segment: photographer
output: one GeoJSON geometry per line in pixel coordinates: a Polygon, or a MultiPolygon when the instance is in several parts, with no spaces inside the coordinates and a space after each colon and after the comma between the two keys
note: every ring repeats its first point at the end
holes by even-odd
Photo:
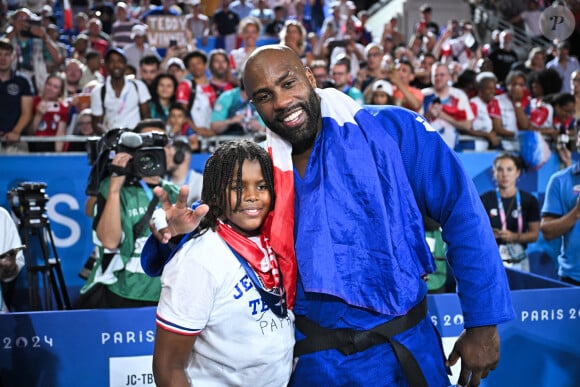
{"type": "Polygon", "coordinates": [[[41,19],[36,15],[26,8],[20,8],[13,13],[12,20],[12,29],[5,35],[11,40],[16,52],[15,69],[27,74],[34,83],[38,91],[43,88],[48,73],[45,58],[50,57],[53,63],[58,65],[62,64],[64,60],[61,56],[57,45],[50,37],[40,23],[41,19]]]}
{"type": "Polygon", "coordinates": [[[15,224],[8,211],[0,206],[0,313],[9,311],[7,305],[4,301],[3,294],[6,290],[2,288],[4,284],[11,282],[16,278],[25,263],[23,253],[18,249],[21,245],[20,237],[15,224]]]}
{"type": "Polygon", "coordinates": [[[152,191],[155,186],[161,186],[176,200],[178,190],[176,186],[160,178],[165,174],[166,152],[165,146],[167,142],[163,123],[159,120],[144,120],[139,123],[133,132],[127,131],[121,134],[115,147],[104,152],[116,151],[110,165],[111,174],[100,181],[93,224],[99,255],[79,298],[75,304],[75,308],[124,308],[156,305],[160,292],[159,278],[151,278],[143,272],[140,262],[141,249],[150,232],[148,222],[155,207],[156,201],[152,191]],[[161,167],[147,170],[153,164],[161,167]],[[155,175],[144,176],[150,172],[155,175]]]}

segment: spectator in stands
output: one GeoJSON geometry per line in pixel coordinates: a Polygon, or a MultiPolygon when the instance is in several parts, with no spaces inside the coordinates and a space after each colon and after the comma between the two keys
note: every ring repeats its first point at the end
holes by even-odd
{"type": "Polygon", "coordinates": [[[86,56],[89,52],[88,35],[80,33],[76,36],[73,42],[72,47],[72,52],[70,56],[72,58],[77,59],[86,64],[86,56]]]}
{"type": "MultiPolygon", "coordinates": [[[[140,68],[140,60],[146,56],[155,56],[160,64],[161,60],[155,48],[151,46],[146,42],[147,36],[147,27],[141,24],[137,24],[132,27],[130,38],[134,42],[125,46],[124,49],[128,60],[128,64],[136,68],[140,68]]],[[[153,77],[150,78],[152,81],[153,77]]]]}
{"type": "Polygon", "coordinates": [[[428,4],[424,4],[420,6],[421,18],[419,24],[424,24],[427,30],[433,34],[436,38],[439,34],[439,25],[432,20],[432,6],[428,4]]]}
{"type": "Polygon", "coordinates": [[[560,92],[570,93],[571,89],[570,86],[571,74],[575,71],[580,70],[580,65],[577,58],[569,55],[570,49],[570,44],[566,40],[557,44],[556,57],[546,64],[546,68],[552,68],[556,70],[562,79],[562,86],[560,92]]]}
{"type": "MultiPolygon", "coordinates": [[[[206,53],[200,50],[196,50],[187,54],[184,59],[184,64],[188,72],[187,78],[192,80],[194,85],[195,84],[200,87],[202,92],[206,95],[212,108],[217,96],[216,88],[211,84],[207,76],[208,58],[206,53]]],[[[180,96],[181,92],[179,92],[180,96]]]]}
{"type": "Polygon", "coordinates": [[[425,23],[420,22],[417,25],[412,36],[410,38],[408,43],[408,47],[413,51],[415,56],[417,56],[425,52],[431,52],[435,46],[437,39],[437,35],[434,35],[427,27],[425,23]]]}
{"type": "MultiPolygon", "coordinates": [[[[153,188],[160,185],[172,198],[177,199],[178,187],[157,176],[144,177],[128,175],[127,166],[131,159],[131,155],[124,152],[117,152],[111,163],[117,172],[100,181],[93,224],[99,251],[97,260],[88,278],[74,307],[79,309],[96,308],[121,308],[151,306],[157,305],[161,288],[159,278],[151,278],[143,272],[140,263],[140,253],[146,239],[151,233],[148,225],[155,203],[151,206],[153,188]],[[141,223],[143,227],[137,227],[141,223]]],[[[138,133],[154,132],[164,134],[166,129],[161,121],[149,119],[139,122],[134,131],[138,133]]]]}
{"type": "Polygon", "coordinates": [[[31,20],[39,21],[37,16],[25,8],[18,8],[12,16],[12,29],[6,36],[11,41],[15,51],[15,59],[13,62],[13,68],[22,72],[32,80],[37,89],[41,89],[44,85],[48,73],[46,63],[46,58],[50,56],[54,63],[61,63],[60,54],[57,46],[44,29],[37,25],[30,25],[31,20]]]}
{"type": "Polygon", "coordinates": [[[572,73],[571,76],[570,86],[572,95],[575,97],[575,101],[574,118],[577,122],[580,121],[580,70],[579,70],[572,73]]]}
{"type": "Polygon", "coordinates": [[[467,96],[463,91],[454,87],[450,86],[451,75],[448,66],[440,62],[436,62],[432,68],[432,76],[433,88],[422,89],[424,97],[422,110],[425,116],[430,122],[432,127],[440,133],[444,140],[451,149],[458,149],[459,139],[459,133],[471,129],[472,122],[474,118],[467,96]]]}
{"type": "Polygon", "coordinates": [[[151,100],[149,101],[150,117],[156,119],[160,119],[165,124],[167,121],[169,114],[170,107],[175,103],[175,97],[178,84],[174,76],[166,73],[160,73],[153,79],[151,90],[151,100]]]}
{"type": "Polygon", "coordinates": [[[475,151],[485,151],[490,148],[495,149],[501,145],[501,140],[493,129],[493,123],[488,111],[488,107],[490,103],[496,95],[497,79],[495,75],[491,72],[482,72],[477,74],[475,86],[477,95],[470,99],[470,103],[474,116],[471,128],[465,131],[465,134],[475,137],[472,141],[461,141],[462,150],[472,149],[475,151]],[[473,143],[472,147],[468,146],[473,143]]]}
{"type": "Polygon", "coordinates": [[[467,68],[458,71],[460,71],[456,81],[453,84],[453,86],[465,92],[465,93],[470,99],[475,96],[477,92],[476,87],[476,78],[477,74],[476,71],[467,68]]]}
{"type": "Polygon", "coordinates": [[[214,134],[210,129],[210,120],[212,112],[212,107],[209,95],[215,91],[208,81],[206,75],[207,57],[204,51],[196,50],[188,53],[184,59],[184,66],[189,72],[188,76],[184,77],[178,81],[178,86],[176,94],[176,102],[182,106],[189,115],[189,126],[198,134],[202,136],[211,136],[214,134]]]}
{"type": "Polygon", "coordinates": [[[109,48],[110,38],[107,34],[102,31],[102,24],[100,19],[95,17],[90,19],[88,25],[88,29],[86,33],[88,37],[88,50],[96,51],[100,53],[103,58],[109,48]]]}
{"type": "Polygon", "coordinates": [[[339,90],[348,95],[359,104],[364,104],[364,97],[362,92],[357,88],[352,86],[352,78],[350,69],[350,65],[351,61],[347,58],[343,58],[336,61],[336,62],[332,67],[331,75],[334,82],[334,87],[339,90]]]}
{"type": "Polygon", "coordinates": [[[238,72],[242,70],[246,59],[257,47],[256,45],[261,29],[260,21],[256,18],[250,17],[242,19],[238,27],[238,31],[243,43],[241,47],[233,50],[230,53],[230,61],[231,67],[234,72],[238,72]]]}
{"type": "Polygon", "coordinates": [[[241,20],[249,16],[251,11],[254,9],[254,5],[251,1],[243,0],[233,0],[229,5],[229,10],[230,10],[238,15],[239,19],[241,20]]]}
{"type": "Polygon", "coordinates": [[[214,49],[209,54],[208,63],[208,67],[210,74],[209,80],[213,87],[216,93],[215,98],[213,96],[209,98],[212,108],[217,98],[224,91],[230,90],[234,88],[236,82],[231,72],[230,65],[226,51],[222,49],[214,49]]]}
{"type": "Polygon", "coordinates": [[[499,36],[499,48],[490,53],[489,57],[493,64],[493,71],[497,78],[499,83],[503,84],[513,64],[517,62],[519,59],[513,47],[513,32],[510,30],[503,30],[499,36]]]}
{"type": "Polygon", "coordinates": [[[100,83],[104,82],[104,77],[101,71],[103,63],[101,54],[96,51],[90,51],[86,53],[85,61],[86,67],[80,82],[81,84],[86,85],[92,81],[96,81],[100,83]]]}
{"type": "Polygon", "coordinates": [[[531,105],[529,96],[526,95],[526,76],[521,72],[515,71],[511,71],[506,78],[505,82],[507,91],[505,93],[495,96],[488,106],[488,110],[489,114],[492,119],[493,131],[502,138],[502,148],[507,151],[519,151],[520,147],[517,138],[517,134],[519,130],[527,130],[530,126],[529,116],[531,112],[531,105]]]}
{"type": "Polygon", "coordinates": [[[57,48],[59,55],[57,60],[51,56],[46,57],[45,60],[47,71],[49,74],[55,72],[61,71],[66,58],[68,58],[68,47],[63,43],[59,41],[59,30],[57,25],[53,24],[49,24],[46,28],[47,35],[57,48]]]}
{"type": "Polygon", "coordinates": [[[93,0],[92,6],[90,10],[92,15],[98,17],[102,24],[102,28],[104,32],[110,35],[112,30],[113,23],[115,18],[115,8],[112,3],[104,0],[93,0]]]}
{"type": "Polygon", "coordinates": [[[132,17],[125,2],[119,1],[115,6],[115,20],[112,26],[111,35],[113,46],[123,48],[134,41],[132,34],[132,30],[133,26],[140,24],[138,20],[132,17]]]}
{"type": "Polygon", "coordinates": [[[84,12],[79,12],[74,15],[73,21],[73,25],[71,29],[65,29],[61,31],[61,37],[65,38],[71,45],[75,41],[77,36],[83,31],[87,29],[89,19],[88,15],[84,12]]]}
{"type": "Polygon", "coordinates": [[[531,73],[529,78],[531,86],[532,106],[539,105],[544,97],[553,94],[559,93],[562,88],[563,81],[559,73],[554,68],[545,68],[535,73],[531,73]]]}
{"type": "Polygon", "coordinates": [[[291,14],[289,17],[290,20],[293,20],[301,24],[304,28],[306,32],[305,34],[313,31],[312,20],[310,14],[306,8],[304,0],[297,0],[294,2],[296,9],[296,15],[292,16],[291,14]]]}
{"type": "Polygon", "coordinates": [[[392,54],[395,47],[392,36],[388,35],[384,35],[386,36],[383,36],[383,40],[381,41],[381,45],[383,49],[384,54],[386,55],[390,55],[392,54]]]}
{"type": "Polygon", "coordinates": [[[9,311],[9,307],[11,300],[4,300],[2,285],[6,286],[15,280],[25,264],[24,256],[22,250],[13,250],[22,246],[22,244],[17,227],[9,212],[0,206],[0,229],[2,232],[0,236],[0,313],[5,313],[9,311]]]}
{"type": "Polygon", "coordinates": [[[370,105],[394,105],[393,94],[393,88],[391,84],[387,81],[383,80],[377,80],[370,85],[367,89],[370,93],[368,92],[369,98],[365,98],[365,102],[370,105]]]}
{"type": "Polygon", "coordinates": [[[208,43],[208,38],[210,30],[210,21],[208,17],[201,12],[201,0],[189,0],[185,3],[191,7],[191,13],[186,16],[186,28],[185,33],[186,39],[190,47],[196,47],[198,39],[202,46],[206,46],[208,43]]]}
{"type": "Polygon", "coordinates": [[[145,55],[139,60],[138,73],[138,78],[142,80],[148,87],[150,92],[154,78],[161,72],[161,62],[158,56],[154,55],[145,55]]]}
{"type": "Polygon", "coordinates": [[[395,105],[404,107],[419,113],[423,103],[424,96],[421,90],[411,86],[411,83],[414,79],[414,67],[410,61],[405,58],[396,61],[394,71],[391,70],[386,72],[386,78],[394,85],[393,97],[395,105]]]}
{"type": "Polygon", "coordinates": [[[570,138],[573,141],[575,135],[574,130],[574,110],[575,100],[574,96],[568,93],[559,93],[546,96],[540,105],[533,106],[530,116],[530,127],[540,132],[545,136],[550,138],[552,143],[557,144],[558,148],[564,147],[571,149],[570,138]]]}
{"type": "MultiPolygon", "coordinates": [[[[92,113],[89,107],[81,111],[76,117],[75,124],[72,134],[78,136],[82,136],[87,137],[95,135],[92,125],[92,113]]],[[[65,151],[70,152],[86,152],[87,146],[86,142],[71,142],[65,143],[65,151]]]]}
{"type": "Polygon", "coordinates": [[[15,58],[15,51],[11,41],[6,38],[0,38],[0,99],[2,102],[0,105],[0,138],[8,144],[6,152],[20,151],[24,151],[28,148],[25,143],[18,143],[22,134],[24,134],[32,117],[32,110],[34,90],[34,86],[28,77],[17,70],[12,70],[12,65],[15,58]]]}
{"type": "Polygon", "coordinates": [[[185,77],[186,73],[185,65],[181,59],[177,57],[171,57],[166,63],[166,73],[171,74],[175,78],[178,83],[185,77]]]}
{"type": "Polygon", "coordinates": [[[458,62],[462,69],[471,68],[473,67],[473,63],[477,58],[477,54],[476,52],[479,46],[473,34],[471,21],[463,21],[459,23],[458,34],[459,35],[455,36],[455,31],[450,28],[446,29],[441,35],[432,52],[436,56],[441,55],[441,61],[445,63],[458,62]]]}
{"type": "Polygon", "coordinates": [[[278,4],[273,7],[274,15],[273,19],[265,26],[264,30],[266,36],[273,38],[278,38],[282,29],[283,29],[285,23],[287,19],[286,9],[282,4],[278,4]]]}
{"type": "Polygon", "coordinates": [[[430,53],[423,53],[419,58],[419,67],[415,69],[415,79],[411,83],[412,86],[421,89],[432,87],[433,85],[431,78],[431,71],[433,64],[437,61],[434,55],[430,53]]]}
{"type": "Polygon", "coordinates": [[[527,81],[528,89],[531,90],[532,88],[531,82],[536,73],[544,69],[546,61],[546,56],[543,48],[539,47],[533,47],[530,51],[525,61],[519,61],[513,64],[511,70],[515,70],[523,72],[527,77],[527,81]]]}
{"type": "Polygon", "coordinates": [[[221,0],[221,7],[216,10],[212,18],[212,27],[213,33],[216,38],[216,48],[223,48],[229,53],[236,48],[236,35],[238,26],[241,18],[234,12],[229,9],[230,0],[221,0]]]}
{"type": "Polygon", "coordinates": [[[540,216],[538,200],[531,194],[518,188],[517,183],[522,171],[522,159],[510,153],[502,153],[495,158],[493,164],[493,175],[498,187],[481,195],[481,199],[488,215],[504,266],[526,272],[530,272],[530,264],[526,252],[527,244],[535,242],[538,238],[540,226],[540,216]]]}
{"type": "Polygon", "coordinates": [[[269,5],[267,0],[258,0],[256,7],[250,12],[249,16],[255,17],[259,19],[261,23],[262,27],[261,36],[265,36],[265,28],[268,24],[274,20],[274,14],[273,10],[269,5]]]}
{"type": "Polygon", "coordinates": [[[196,201],[201,199],[202,186],[203,180],[203,175],[191,168],[192,149],[189,140],[185,137],[175,137],[172,142],[171,150],[167,168],[168,176],[168,180],[179,187],[186,185],[190,188],[187,200],[189,207],[196,201]]]}
{"type": "Polygon", "coordinates": [[[383,41],[386,37],[390,37],[393,45],[396,46],[406,42],[406,41],[402,33],[398,29],[398,19],[395,17],[391,17],[388,23],[385,23],[383,28],[382,39],[383,41]]]}
{"type": "Polygon", "coordinates": [[[280,43],[285,45],[293,49],[298,55],[302,60],[305,65],[309,63],[313,58],[312,54],[307,54],[306,49],[306,30],[300,22],[293,20],[287,20],[284,25],[279,35],[280,39],[280,43]]]}
{"type": "Polygon", "coordinates": [[[82,91],[84,85],[80,83],[85,69],[85,65],[77,59],[69,59],[66,63],[64,71],[66,79],[67,95],[69,97],[73,97],[82,91]]]}
{"type": "MultiPolygon", "coordinates": [[[[558,273],[560,280],[580,287],[580,222],[580,201],[578,197],[578,172],[580,168],[580,164],[577,162],[565,169],[557,172],[550,177],[546,190],[546,194],[541,212],[541,223],[540,228],[545,240],[560,238],[561,242],[561,247],[558,259],[558,273]]],[[[576,147],[580,147],[580,126],[577,121],[576,147]]]]}
{"type": "Polygon", "coordinates": [[[325,19],[321,28],[320,34],[322,38],[322,44],[325,45],[327,40],[331,38],[337,39],[339,40],[344,38],[343,34],[342,27],[346,22],[346,16],[342,14],[339,5],[338,1],[334,1],[328,5],[330,13],[325,19]]]}
{"type": "Polygon", "coordinates": [[[525,29],[526,35],[532,38],[536,42],[541,43],[546,41],[540,28],[540,19],[543,11],[540,7],[538,0],[527,0],[527,8],[507,21],[512,24],[517,24],[523,22],[525,29]]]}
{"type": "Polygon", "coordinates": [[[142,119],[149,118],[150,111],[148,103],[151,97],[146,85],[142,81],[127,78],[125,74],[127,63],[127,59],[122,49],[115,48],[109,50],[105,58],[105,63],[108,75],[104,83],[96,86],[91,93],[91,103],[93,130],[98,134],[102,134],[113,128],[134,128],[142,119]]]}
{"type": "Polygon", "coordinates": [[[321,59],[311,61],[309,67],[314,77],[316,82],[316,86],[319,88],[323,88],[327,87],[330,82],[332,82],[329,75],[328,65],[326,61],[321,59]]]}
{"type": "Polygon", "coordinates": [[[256,133],[265,132],[265,125],[256,110],[254,106],[249,100],[241,80],[242,75],[239,73],[239,86],[231,90],[222,93],[217,100],[211,116],[211,130],[217,135],[243,135],[249,133],[256,133]]]}
{"type": "Polygon", "coordinates": [[[374,80],[379,79],[384,75],[381,66],[383,55],[383,49],[378,43],[368,43],[365,48],[365,52],[366,66],[360,67],[353,85],[364,93],[367,88],[374,80]]]}
{"type": "MultiPolygon", "coordinates": [[[[33,136],[44,137],[64,136],[66,133],[68,114],[68,108],[64,102],[64,97],[66,89],[66,81],[63,75],[54,73],[48,76],[43,89],[39,95],[34,97],[33,102],[33,117],[31,125],[33,136]]],[[[62,152],[64,149],[64,143],[60,141],[56,142],[29,142],[29,151],[34,152],[62,152]]]]}
{"type": "Polygon", "coordinates": [[[364,53],[366,48],[362,44],[358,43],[352,35],[346,34],[343,39],[331,39],[327,40],[327,49],[330,54],[330,63],[332,67],[340,58],[347,58],[350,62],[350,74],[353,80],[356,77],[360,68],[360,62],[365,59],[364,53]]]}
{"type": "MultiPolygon", "coordinates": [[[[185,108],[180,104],[175,104],[170,107],[169,116],[166,126],[167,135],[171,138],[182,136],[188,140],[191,148],[194,151],[199,151],[200,149],[199,137],[195,130],[191,126],[189,116],[185,108]]],[[[212,131],[211,135],[213,135],[212,131]]]]}

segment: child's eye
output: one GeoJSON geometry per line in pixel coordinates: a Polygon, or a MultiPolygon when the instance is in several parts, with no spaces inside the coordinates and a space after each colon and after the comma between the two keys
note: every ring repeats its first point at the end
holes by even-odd
{"type": "Polygon", "coordinates": [[[232,186],[231,189],[231,191],[235,191],[238,192],[242,191],[243,187],[241,186],[239,186],[235,185],[237,186],[232,186]]]}
{"type": "Polygon", "coordinates": [[[265,184],[261,185],[259,185],[258,188],[258,190],[262,191],[266,191],[268,190],[268,186],[265,184]]]}

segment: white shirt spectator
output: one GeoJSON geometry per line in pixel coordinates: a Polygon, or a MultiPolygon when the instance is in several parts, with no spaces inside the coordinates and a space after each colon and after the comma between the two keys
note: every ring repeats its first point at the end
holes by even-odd
{"type": "Polygon", "coordinates": [[[103,122],[104,130],[107,131],[114,128],[133,128],[138,124],[141,119],[140,109],[139,105],[149,101],[151,97],[147,87],[141,80],[133,80],[125,77],[125,84],[118,98],[111,84],[110,78],[107,78],[104,84],[97,85],[91,92],[91,111],[94,116],[102,116],[104,112],[103,122]],[[104,104],[105,109],[103,110],[101,95],[101,89],[105,86],[104,104]]]}

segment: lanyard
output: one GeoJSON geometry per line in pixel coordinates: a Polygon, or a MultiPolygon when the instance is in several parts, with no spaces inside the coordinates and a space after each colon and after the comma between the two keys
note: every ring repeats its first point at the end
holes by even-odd
{"type": "MultiPolygon", "coordinates": [[[[502,230],[507,230],[507,222],[506,215],[501,197],[498,189],[496,189],[496,194],[498,203],[498,207],[500,218],[502,225],[502,230]]],[[[521,205],[520,191],[516,189],[516,203],[518,218],[518,233],[522,234],[523,230],[523,219],[521,205]]]]}
{"type": "Polygon", "coordinates": [[[140,179],[139,182],[146,194],[150,202],[151,201],[153,200],[153,193],[151,189],[143,179],[140,179]]]}

